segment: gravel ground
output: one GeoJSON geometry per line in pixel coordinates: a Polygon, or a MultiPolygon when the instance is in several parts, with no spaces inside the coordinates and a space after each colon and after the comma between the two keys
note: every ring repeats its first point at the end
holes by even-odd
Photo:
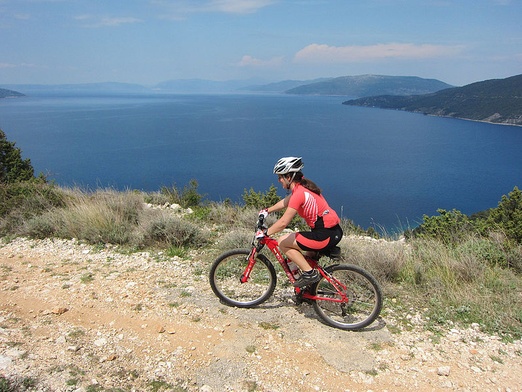
{"type": "Polygon", "coordinates": [[[208,256],[195,252],[185,259],[150,253],[119,254],[109,247],[101,249],[73,241],[16,239],[0,246],[0,375],[24,385],[36,384],[29,390],[43,391],[397,391],[522,391],[522,342],[504,343],[498,337],[482,334],[475,325],[468,329],[452,329],[443,336],[434,336],[423,328],[425,321],[414,312],[397,315],[385,308],[384,317],[362,333],[342,331],[323,325],[308,303],[296,306],[291,299],[292,289],[279,285],[270,303],[255,309],[235,309],[220,304],[207,283],[208,256]],[[404,329],[404,319],[409,320],[409,327],[404,329]]]}

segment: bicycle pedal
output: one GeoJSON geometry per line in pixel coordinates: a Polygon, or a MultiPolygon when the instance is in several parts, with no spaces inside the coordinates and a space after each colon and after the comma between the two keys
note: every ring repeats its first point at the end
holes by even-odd
{"type": "Polygon", "coordinates": [[[306,303],[312,305],[314,301],[308,298],[303,297],[303,293],[311,294],[310,293],[306,286],[304,287],[303,288],[302,287],[298,293],[296,290],[294,296],[292,296],[292,300],[294,301],[296,305],[301,305],[302,303],[306,303]]]}
{"type": "Polygon", "coordinates": [[[296,305],[298,306],[302,304],[304,299],[303,299],[301,295],[296,295],[292,296],[292,299],[295,304],[296,305]]]}

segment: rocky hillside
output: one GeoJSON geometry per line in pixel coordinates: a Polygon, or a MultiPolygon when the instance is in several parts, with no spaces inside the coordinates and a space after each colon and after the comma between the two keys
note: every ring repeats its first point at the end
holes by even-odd
{"type": "MultiPolygon", "coordinates": [[[[475,326],[465,330],[456,328],[439,335],[429,332],[415,308],[399,312],[386,305],[379,322],[362,332],[348,332],[330,328],[319,321],[310,305],[293,303],[291,287],[279,285],[272,301],[257,309],[235,309],[220,304],[208,286],[209,250],[191,253],[187,258],[169,257],[160,252],[120,253],[116,248],[87,246],[76,241],[18,239],[0,244],[0,383],[4,376],[13,384],[32,386],[34,391],[304,391],[519,391],[522,371],[522,342],[504,343],[498,337],[485,335],[475,326]]],[[[353,236],[346,241],[362,242],[369,247],[400,245],[353,236]]]]}
{"type": "Polygon", "coordinates": [[[346,101],[342,104],[357,106],[363,106],[402,110],[432,115],[450,117],[512,125],[522,125],[522,75],[518,75],[509,78],[483,81],[467,85],[463,87],[446,89],[432,94],[404,96],[400,97],[388,95],[382,95],[346,101]]]}

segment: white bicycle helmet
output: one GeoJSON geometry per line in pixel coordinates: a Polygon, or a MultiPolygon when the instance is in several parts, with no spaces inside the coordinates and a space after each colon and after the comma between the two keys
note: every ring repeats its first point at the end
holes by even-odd
{"type": "Polygon", "coordinates": [[[279,160],[274,167],[273,173],[279,175],[284,175],[290,173],[295,173],[301,171],[304,166],[303,162],[301,157],[284,157],[279,160]]]}

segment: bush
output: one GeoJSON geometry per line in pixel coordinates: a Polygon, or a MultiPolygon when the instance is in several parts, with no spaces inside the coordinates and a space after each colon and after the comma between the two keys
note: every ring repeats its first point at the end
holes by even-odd
{"type": "Polygon", "coordinates": [[[400,273],[403,267],[408,254],[408,249],[402,242],[391,242],[374,240],[367,238],[345,236],[339,245],[343,251],[342,257],[345,262],[358,265],[364,268],[373,274],[379,282],[394,282],[398,281],[400,273]]]}
{"type": "Polygon", "coordinates": [[[199,194],[197,189],[199,184],[196,180],[192,179],[181,191],[174,185],[170,188],[166,187],[161,187],[161,194],[167,197],[168,202],[178,204],[185,208],[194,207],[199,206],[203,199],[204,195],[199,194]]]}
{"type": "Polygon", "coordinates": [[[259,210],[263,208],[269,207],[275,204],[282,199],[277,195],[277,188],[272,184],[267,192],[255,192],[252,188],[248,191],[245,189],[242,197],[244,202],[247,207],[252,207],[259,210]]]}
{"type": "Polygon", "coordinates": [[[480,212],[469,217],[457,210],[447,211],[443,209],[436,210],[440,215],[431,217],[424,215],[422,224],[413,230],[412,236],[417,238],[436,239],[441,241],[448,245],[453,245],[461,242],[466,239],[470,235],[480,234],[484,237],[489,237],[491,233],[500,232],[504,234],[508,240],[516,244],[522,244],[522,192],[516,187],[507,196],[503,195],[497,207],[489,210],[480,212]]]}
{"type": "Polygon", "coordinates": [[[241,248],[249,248],[251,245],[254,236],[252,231],[240,228],[239,229],[226,232],[223,236],[218,239],[217,247],[215,252],[220,254],[224,252],[232,249],[241,248]]]}
{"type": "Polygon", "coordinates": [[[142,197],[132,192],[119,192],[111,190],[100,190],[92,194],[77,190],[68,198],[67,207],[59,210],[50,215],[50,220],[55,222],[57,236],[64,238],[75,238],[92,243],[102,243],[125,244],[131,242],[133,232],[138,222],[138,216],[143,207],[142,197]]]}
{"type": "Polygon", "coordinates": [[[119,192],[111,190],[100,190],[92,194],[77,189],[64,191],[64,206],[52,209],[28,219],[19,230],[19,234],[40,238],[55,236],[63,238],[76,238],[93,244],[100,243],[125,244],[131,241],[134,230],[138,222],[138,217],[143,204],[141,196],[130,192],[119,192]]]}
{"type": "Polygon", "coordinates": [[[169,211],[159,210],[152,210],[145,216],[140,224],[142,230],[143,246],[157,245],[169,247],[169,246],[198,248],[208,243],[209,239],[209,235],[204,232],[197,226],[188,221],[172,215],[169,211]]]}
{"type": "Polygon", "coordinates": [[[495,242],[485,238],[475,237],[470,237],[469,239],[456,246],[455,250],[457,254],[463,257],[467,255],[472,255],[478,259],[482,260],[491,266],[499,266],[504,268],[508,267],[507,255],[501,244],[495,242]]]}
{"type": "Polygon", "coordinates": [[[451,244],[461,241],[472,229],[469,219],[465,214],[457,210],[448,211],[443,209],[438,209],[439,216],[434,216],[430,217],[426,215],[423,216],[423,223],[417,228],[413,230],[413,235],[418,238],[435,239],[447,244],[451,244]]]}
{"type": "Polygon", "coordinates": [[[28,377],[20,378],[9,379],[0,374],[0,392],[17,392],[33,390],[36,388],[37,384],[36,380],[32,378],[28,377]]]}
{"type": "Polygon", "coordinates": [[[522,191],[517,188],[519,187],[514,187],[513,191],[507,195],[503,195],[497,207],[491,210],[486,220],[487,226],[490,230],[500,230],[509,238],[517,243],[522,244],[522,191]]]}
{"type": "Polygon", "coordinates": [[[22,226],[32,219],[47,211],[64,206],[66,197],[65,193],[62,189],[51,184],[44,183],[40,181],[28,181],[6,184],[0,184],[0,235],[17,234],[22,226]]]}
{"type": "Polygon", "coordinates": [[[0,184],[5,184],[28,181],[34,178],[34,170],[29,159],[22,159],[20,149],[16,147],[14,142],[9,142],[6,137],[5,133],[0,129],[0,184]]]}

